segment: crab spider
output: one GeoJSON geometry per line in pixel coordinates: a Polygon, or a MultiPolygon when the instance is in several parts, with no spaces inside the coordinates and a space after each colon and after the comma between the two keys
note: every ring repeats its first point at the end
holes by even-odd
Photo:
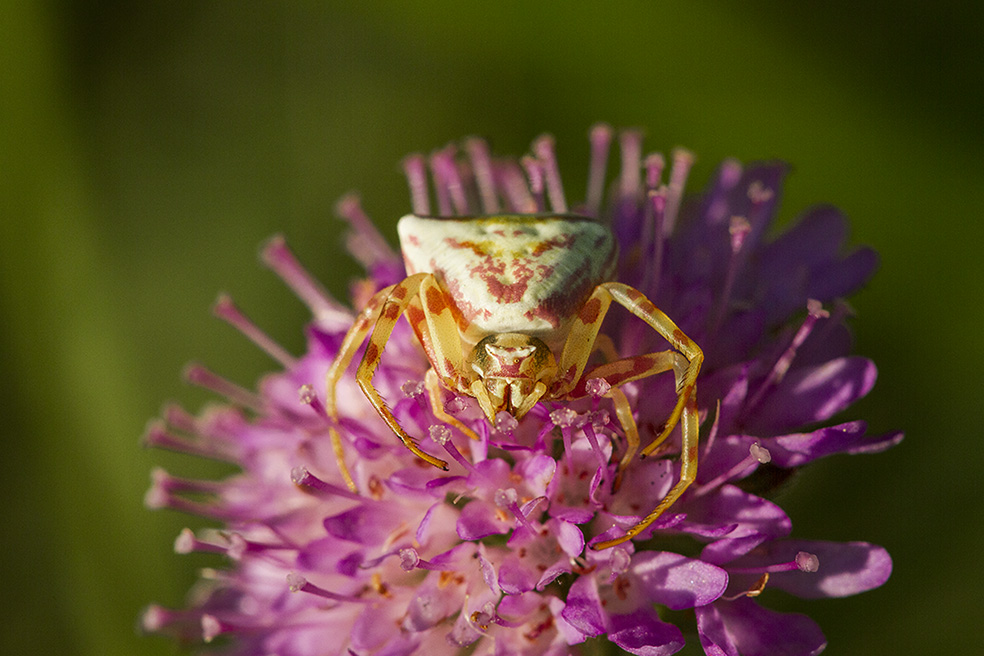
{"type": "MultiPolygon", "coordinates": [[[[399,221],[398,230],[408,278],[375,293],[345,337],[326,378],[328,413],[337,425],[336,385],[366,337],[370,338],[355,379],[386,424],[416,456],[445,471],[448,463],[421,450],[388,408],[371,382],[382,352],[400,315],[406,317],[423,347],[431,366],[425,381],[434,415],[476,440],[476,433],[443,410],[440,387],[475,398],[490,423],[504,410],[520,421],[538,401],[569,400],[587,396],[586,381],[602,378],[628,443],[619,465],[620,474],[639,450],[640,438],[631,408],[619,385],[667,371],[674,372],[677,400],[659,436],[640,451],[650,455],[680,422],[682,429],[681,478],[647,516],[620,537],[594,545],[599,550],[630,540],[655,521],[695,480],[697,468],[698,420],[695,391],[698,372],[703,358],[700,348],[643,294],[628,285],[608,281],[614,273],[617,246],[609,229],[591,219],[573,215],[510,215],[464,218],[439,218],[408,215],[399,221]],[[612,301],[623,306],[665,338],[673,349],[620,358],[599,330],[612,301]],[[586,370],[591,354],[600,349],[609,355],[608,361],[586,370]]],[[[350,487],[355,487],[345,465],[340,436],[332,426],[330,434],[341,471],[350,487]]]]}

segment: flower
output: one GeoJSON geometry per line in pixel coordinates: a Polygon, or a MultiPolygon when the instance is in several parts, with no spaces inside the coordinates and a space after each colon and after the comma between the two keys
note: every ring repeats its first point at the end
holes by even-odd
{"type": "MultiPolygon", "coordinates": [[[[521,422],[502,412],[490,426],[474,399],[444,393],[445,412],[480,438],[472,441],[434,416],[424,381],[429,364],[407,324],[398,323],[373,379],[396,419],[427,452],[446,456],[450,470],[444,472],[414,457],[378,417],[348,371],[337,384],[339,420],[327,410],[324,377],[356,315],[329,296],[300,265],[280,237],[267,244],[262,258],[310,308],[306,353],[297,359],[271,340],[225,296],[214,310],[277,360],[282,369],[264,378],[253,393],[196,364],[188,368],[187,379],[227,399],[195,416],[173,406],[146,431],[147,444],[232,462],[241,472],[219,482],[182,479],[156,470],[146,503],[210,517],[222,528],[180,534],[175,549],[222,554],[226,566],[207,570],[183,611],[151,606],[142,617],[145,629],[242,656],[454,654],[576,654],[588,638],[603,637],[629,654],[668,655],[682,648],[687,616],[707,654],[816,654],[826,639],[811,618],[768,610],[757,601],[775,587],[806,598],[845,596],[877,587],[889,577],[892,562],[884,549],[861,541],[843,544],[791,538],[791,519],[764,495],[807,462],[834,453],[875,453],[900,441],[901,432],[871,437],[862,421],[825,425],[873,387],[876,367],[867,359],[851,355],[844,297],[862,285],[876,267],[876,255],[863,248],[843,254],[846,220],[832,207],[814,207],[778,238],[767,238],[787,167],[776,162],[750,166],[724,161],[703,195],[683,197],[692,155],[676,151],[665,183],[661,155],[642,156],[642,136],[633,130],[620,133],[622,166],[606,202],[606,163],[614,133],[605,125],[591,131],[592,154],[586,200],[572,211],[609,221],[621,249],[617,277],[653,299],[705,352],[697,399],[702,424],[697,479],[676,503],[632,540],[601,550],[590,547],[626,535],[679,478],[679,438],[674,436],[653,456],[617,466],[626,444],[600,378],[585,381],[586,399],[538,403],[521,422]],[[330,429],[334,429],[343,450],[338,460],[330,429]]],[[[493,159],[483,140],[467,140],[465,158],[450,148],[404,161],[415,215],[431,215],[429,167],[439,215],[568,212],[552,140],[544,136],[523,160],[493,159]]],[[[362,308],[376,291],[404,279],[403,264],[353,198],[338,205],[352,229],[348,247],[369,273],[353,287],[354,307],[362,308]]],[[[644,441],[658,435],[677,397],[671,378],[663,374],[622,385],[644,441]]],[[[618,353],[642,354],[667,348],[642,322],[614,316],[604,327],[618,353]]]]}

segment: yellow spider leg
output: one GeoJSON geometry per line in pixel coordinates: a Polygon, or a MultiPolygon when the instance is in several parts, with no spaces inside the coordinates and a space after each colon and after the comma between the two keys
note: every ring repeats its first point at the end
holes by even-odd
{"type": "MultiPolygon", "coordinates": [[[[326,375],[326,393],[327,413],[334,422],[338,422],[337,399],[337,385],[358,349],[377,320],[380,312],[394,285],[381,290],[373,296],[360,313],[344,338],[337,355],[326,375]]],[[[328,428],[332,446],[340,472],[348,488],[353,492],[357,491],[356,487],[344,459],[344,451],[342,441],[334,425],[328,428]]]]}
{"type": "MultiPolygon", "coordinates": [[[[597,366],[587,371],[584,375],[585,379],[599,378],[608,382],[612,387],[605,396],[612,399],[618,419],[626,435],[628,447],[620,461],[615,482],[616,491],[624,471],[638,450],[640,442],[637,426],[627,399],[618,386],[628,382],[671,370],[681,370],[678,360],[687,361],[680,354],[673,351],[663,351],[629,358],[620,359],[597,366]]],[[[651,453],[655,446],[651,444],[646,447],[646,454],[651,453]]]]}
{"type": "Polygon", "coordinates": [[[681,331],[672,320],[661,311],[640,292],[629,286],[621,283],[604,283],[598,286],[610,292],[612,298],[648,324],[682,354],[688,362],[681,372],[679,365],[675,365],[677,402],[667,421],[663,431],[655,441],[642,450],[642,455],[648,455],[667,438],[680,419],[690,398],[695,395],[696,379],[704,357],[700,348],[681,331]]]}
{"type": "Polygon", "coordinates": [[[600,550],[621,544],[632,539],[653,523],[660,515],[676,501],[696,478],[698,454],[698,414],[695,395],[691,395],[687,401],[681,424],[682,430],[681,474],[679,481],[650,513],[621,537],[601,542],[591,546],[596,550],[600,550]]]}
{"type": "MultiPolygon", "coordinates": [[[[678,381],[681,380],[688,366],[688,362],[684,356],[674,351],[662,351],[618,360],[600,365],[591,369],[584,374],[585,379],[598,378],[606,380],[614,390],[625,383],[658,374],[667,371],[673,370],[678,381]]],[[[669,432],[663,430],[658,437],[643,450],[643,455],[649,455],[668,437],[669,432]]],[[[628,464],[631,455],[627,453],[623,458],[620,468],[628,464]]],[[[627,426],[620,412],[619,417],[628,434],[627,426]]],[[[632,420],[630,412],[627,417],[632,420]]]]}
{"type": "Polygon", "coordinates": [[[453,426],[473,440],[480,440],[479,436],[473,431],[456,418],[446,412],[441,399],[441,390],[438,376],[433,368],[428,370],[425,379],[425,383],[430,401],[432,411],[436,418],[448,424],[453,426]]]}
{"type": "MultiPolygon", "coordinates": [[[[607,548],[631,539],[651,524],[683,493],[697,476],[698,420],[695,391],[697,375],[704,356],[698,347],[661,311],[638,290],[620,283],[604,283],[596,287],[575,318],[561,357],[560,369],[561,383],[553,396],[558,397],[568,394],[577,386],[594,346],[600,327],[612,301],[616,301],[645,322],[669,342],[676,351],[666,351],[617,360],[592,368],[588,377],[604,378],[614,388],[627,382],[673,369],[678,399],[661,434],[641,451],[643,455],[651,454],[669,435],[682,418],[681,478],[652,512],[620,538],[595,545],[596,549],[607,548]]],[[[638,445],[638,430],[624,394],[611,395],[629,443],[627,455],[630,459],[638,445]]],[[[620,471],[630,461],[624,457],[620,463],[620,471]]]]}
{"type": "Polygon", "coordinates": [[[387,406],[379,393],[372,384],[372,378],[381,358],[383,350],[399,318],[417,296],[424,281],[434,275],[427,273],[418,273],[410,276],[393,288],[381,309],[356,375],[357,381],[366,396],[384,421],[410,451],[426,462],[446,471],[448,467],[447,462],[423,452],[401,426],[387,406]]]}
{"type": "Polygon", "coordinates": [[[445,411],[441,399],[440,382],[453,391],[471,393],[462,375],[462,356],[460,335],[451,310],[450,300],[433,276],[427,276],[421,283],[419,292],[407,309],[406,316],[419,338],[432,365],[425,378],[432,411],[437,418],[455,427],[473,440],[480,439],[476,433],[445,411]]]}

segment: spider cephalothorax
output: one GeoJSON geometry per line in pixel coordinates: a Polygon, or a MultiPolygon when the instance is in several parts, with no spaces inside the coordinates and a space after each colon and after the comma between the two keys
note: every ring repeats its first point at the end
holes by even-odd
{"type": "MultiPolygon", "coordinates": [[[[435,416],[477,440],[476,433],[444,410],[439,387],[476,399],[490,423],[504,410],[519,420],[539,401],[574,399],[586,395],[585,380],[604,379],[603,395],[611,399],[628,444],[618,467],[621,472],[639,450],[639,434],[630,406],[619,385],[667,371],[675,372],[677,400],[661,434],[640,452],[651,454],[668,436],[678,422],[682,424],[681,479],[651,513],[623,536],[594,546],[602,549],[633,538],[670,506],[696,477],[698,424],[695,396],[696,379],[703,357],[699,347],[644,295],[626,284],[610,282],[616,251],[611,230],[592,219],[573,215],[513,215],[443,218],[406,215],[398,227],[408,278],[376,293],[350,329],[327,376],[328,411],[337,420],[335,386],[367,335],[370,339],[357,373],[358,383],[385,422],[414,454],[444,470],[448,463],[422,451],[389,410],[371,381],[385,345],[399,317],[405,314],[432,365],[425,380],[435,416]],[[673,349],[621,358],[606,340],[599,339],[599,330],[612,301],[623,306],[665,338],[673,349]],[[592,353],[602,350],[607,360],[586,370],[592,353]]],[[[332,437],[343,473],[350,483],[338,434],[332,429],[332,437]]]]}

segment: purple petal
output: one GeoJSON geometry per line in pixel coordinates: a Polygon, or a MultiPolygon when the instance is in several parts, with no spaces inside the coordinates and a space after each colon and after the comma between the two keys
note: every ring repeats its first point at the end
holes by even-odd
{"type": "Polygon", "coordinates": [[[509,555],[500,566],[498,576],[498,586],[508,595],[516,595],[533,590],[539,581],[539,573],[535,572],[515,555],[509,555]]]}
{"type": "Polygon", "coordinates": [[[874,363],[863,357],[854,356],[834,359],[820,366],[792,369],[777,387],[767,395],[752,416],[747,418],[748,432],[774,434],[803,425],[825,421],[867,394],[874,384],[877,374],[874,363]]]}
{"type": "Polygon", "coordinates": [[[851,448],[847,449],[846,453],[850,455],[879,453],[888,449],[896,445],[902,441],[904,437],[904,433],[900,431],[894,431],[875,438],[869,438],[851,448]]]}
{"type": "Polygon", "coordinates": [[[772,462],[781,467],[797,467],[824,456],[845,451],[863,439],[867,425],[862,421],[856,421],[835,426],[822,428],[811,433],[804,433],[781,436],[767,441],[766,445],[772,457],[772,462]]]}
{"type": "Polygon", "coordinates": [[[412,636],[400,635],[390,640],[383,648],[376,652],[374,656],[409,656],[416,651],[420,644],[420,638],[416,636],[412,636]]]}
{"type": "Polygon", "coordinates": [[[873,275],[879,264],[878,254],[870,248],[862,247],[853,252],[842,260],[831,262],[826,266],[818,269],[812,279],[807,292],[809,298],[815,298],[822,301],[846,296],[857,290],[866,281],[873,275]]]}
{"type": "Polygon", "coordinates": [[[724,570],[714,565],[698,560],[691,559],[672,552],[644,552],[635,555],[632,560],[631,571],[638,577],[650,600],[664,605],[675,611],[707,604],[721,596],[727,586],[728,576],[724,570]]]}
{"type": "Polygon", "coordinates": [[[719,612],[717,603],[696,608],[695,613],[697,621],[699,640],[707,656],[742,656],[728,632],[724,620],[719,612]]]}
{"type": "Polygon", "coordinates": [[[486,551],[484,545],[478,544],[477,557],[482,576],[484,581],[494,595],[499,596],[502,590],[498,587],[497,575],[495,567],[492,563],[486,556],[486,551]]]}
{"type": "Polygon", "coordinates": [[[743,597],[731,602],[720,602],[697,609],[698,630],[707,653],[747,656],[812,656],[821,652],[826,647],[826,640],[818,625],[810,618],[801,614],[778,613],[761,607],[748,598],[743,597]]]}
{"type": "Polygon", "coordinates": [[[352,648],[358,651],[371,651],[379,647],[392,637],[399,635],[400,629],[400,623],[394,615],[398,608],[391,604],[373,604],[367,606],[356,619],[349,635],[352,648]]]}
{"type": "Polygon", "coordinates": [[[416,593],[407,607],[406,614],[402,622],[401,627],[412,632],[420,632],[431,628],[460,609],[461,601],[460,595],[454,595],[437,585],[428,581],[417,589],[416,593]]]}
{"type": "Polygon", "coordinates": [[[324,519],[324,525],[329,534],[340,539],[354,542],[365,545],[375,545],[383,543],[395,529],[403,518],[399,508],[386,504],[368,503],[356,507],[342,513],[324,519]]]}
{"type": "Polygon", "coordinates": [[[677,652],[684,646],[685,642],[679,629],[674,625],[662,622],[651,608],[642,608],[630,614],[624,615],[615,615],[611,617],[612,629],[608,635],[608,639],[627,652],[641,656],[668,656],[677,652]]]}
{"type": "Polygon", "coordinates": [[[559,520],[551,520],[550,526],[552,528],[558,544],[563,551],[570,557],[576,557],[580,555],[584,548],[584,538],[580,529],[574,524],[559,520]]]}
{"type": "Polygon", "coordinates": [[[724,537],[707,546],[701,556],[703,560],[717,564],[727,562],[745,551],[736,551],[736,540],[754,539],[760,542],[764,539],[782,537],[788,534],[792,523],[780,507],[766,500],[746,492],[732,485],[724,485],[719,489],[687,502],[688,518],[679,526],[680,530],[701,535],[717,527],[737,526],[724,537]]]}
{"type": "Polygon", "coordinates": [[[547,486],[553,478],[556,471],[557,464],[555,460],[545,455],[537,455],[519,464],[516,468],[517,472],[521,477],[533,496],[542,496],[546,495],[547,486]]]}
{"type": "Polygon", "coordinates": [[[862,420],[830,427],[826,427],[810,433],[787,435],[763,441],[771,454],[773,463],[781,467],[797,467],[818,458],[837,453],[855,454],[880,452],[898,443],[902,438],[902,433],[896,432],[872,438],[865,435],[866,424],[862,420]]]}
{"type": "Polygon", "coordinates": [[[507,533],[512,527],[512,523],[501,520],[493,505],[480,500],[474,500],[464,507],[456,523],[457,533],[462,540],[477,540],[488,536],[507,533]]]}
{"type": "Polygon", "coordinates": [[[766,282],[778,282],[776,278],[789,278],[788,273],[798,268],[811,268],[836,257],[847,235],[846,221],[839,209],[829,205],[821,205],[809,209],[794,226],[787,230],[762,250],[761,257],[763,264],[762,273],[767,275],[766,282]]]}
{"type": "Polygon", "coordinates": [[[607,626],[607,617],[602,607],[597,586],[594,577],[586,576],[580,576],[573,583],[568,593],[565,607],[561,615],[565,621],[582,633],[588,636],[596,636],[606,632],[607,626]]]}

